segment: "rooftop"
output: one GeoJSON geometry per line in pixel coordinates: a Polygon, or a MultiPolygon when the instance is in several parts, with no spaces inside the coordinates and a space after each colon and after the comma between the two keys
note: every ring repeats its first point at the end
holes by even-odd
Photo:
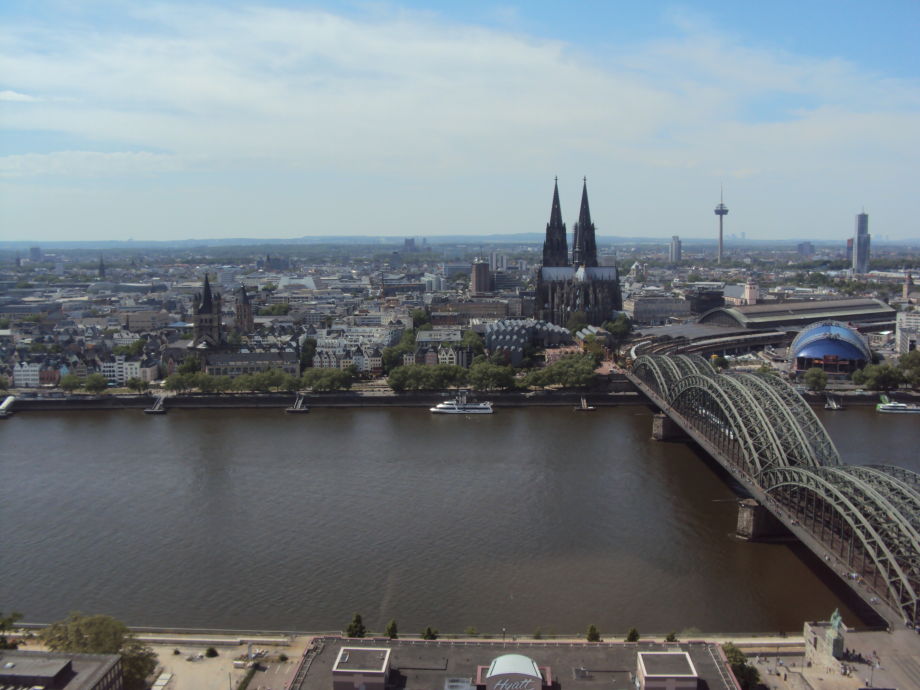
{"type": "Polygon", "coordinates": [[[696,670],[687,652],[638,652],[639,662],[643,667],[647,676],[689,676],[696,677],[696,670]]]}
{"type": "Polygon", "coordinates": [[[341,647],[333,667],[333,672],[354,672],[359,671],[383,673],[389,668],[390,648],[377,648],[341,647]]]}

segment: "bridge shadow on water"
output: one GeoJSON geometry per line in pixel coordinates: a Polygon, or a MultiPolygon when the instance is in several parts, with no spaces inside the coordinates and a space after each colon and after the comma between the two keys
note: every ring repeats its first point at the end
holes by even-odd
{"type": "MultiPolygon", "coordinates": [[[[794,537],[790,531],[785,534],[771,539],[759,540],[759,543],[771,544],[775,548],[786,549],[825,585],[831,593],[859,618],[859,625],[850,627],[874,629],[887,629],[886,620],[877,613],[834,571],[833,567],[794,537]]],[[[659,443],[679,443],[685,445],[697,458],[704,465],[724,482],[740,500],[751,497],[748,491],[720,464],[709,455],[701,446],[691,439],[676,439],[665,441],[655,441],[659,443]]]]}

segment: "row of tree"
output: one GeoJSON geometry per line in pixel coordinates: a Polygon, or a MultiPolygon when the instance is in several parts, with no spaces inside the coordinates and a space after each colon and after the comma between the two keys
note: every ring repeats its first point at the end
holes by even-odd
{"type": "Polygon", "coordinates": [[[512,367],[493,363],[481,356],[477,358],[468,370],[454,365],[404,365],[393,368],[387,379],[388,385],[395,391],[443,390],[448,388],[467,386],[479,391],[496,390],[508,390],[516,387],[527,388],[535,387],[542,388],[558,385],[565,387],[587,387],[595,381],[596,358],[589,354],[566,356],[546,367],[533,370],[518,379],[512,367]]]}
{"type": "Polygon", "coordinates": [[[319,392],[349,390],[355,379],[354,369],[308,369],[301,378],[288,374],[275,367],[262,372],[241,375],[236,377],[210,375],[203,372],[187,373],[175,373],[166,378],[163,386],[168,390],[180,393],[197,389],[203,393],[258,391],[293,391],[308,389],[319,392]]]}
{"type": "Polygon", "coordinates": [[[860,370],[853,372],[852,379],[855,384],[874,390],[892,390],[903,384],[907,384],[914,388],[920,388],[920,350],[915,350],[901,356],[897,365],[887,364],[871,364],[860,370]]]}

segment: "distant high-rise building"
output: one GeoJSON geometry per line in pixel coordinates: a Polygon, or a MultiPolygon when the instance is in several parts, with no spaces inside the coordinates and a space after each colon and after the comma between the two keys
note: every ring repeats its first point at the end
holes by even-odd
{"type": "Polygon", "coordinates": [[[807,257],[814,255],[814,247],[813,243],[807,241],[797,244],[797,251],[800,256],[807,257]]]}
{"type": "Polygon", "coordinates": [[[682,244],[679,236],[672,236],[669,248],[669,262],[673,264],[681,261],[682,257],[682,244]]]}
{"type": "Polygon", "coordinates": [[[30,247],[30,261],[34,263],[38,263],[42,261],[43,255],[41,247],[30,247]]]}
{"type": "Polygon", "coordinates": [[[853,238],[848,238],[846,242],[846,261],[851,264],[853,259],[853,246],[854,242],[853,238]]]}
{"type": "Polygon", "coordinates": [[[714,212],[719,218],[719,233],[718,240],[717,263],[721,264],[723,257],[723,217],[728,214],[729,211],[723,202],[723,196],[720,189],[720,204],[715,208],[714,212]]]}
{"type": "Polygon", "coordinates": [[[489,264],[480,258],[474,261],[472,265],[472,271],[470,287],[470,293],[474,295],[481,295],[491,292],[491,274],[489,264]]]}
{"type": "Polygon", "coordinates": [[[104,263],[103,257],[100,255],[99,263],[98,268],[98,276],[100,280],[105,279],[106,275],[106,267],[104,263]]]}
{"type": "Polygon", "coordinates": [[[855,274],[864,274],[868,272],[870,253],[870,236],[868,232],[868,215],[864,212],[857,215],[856,220],[856,233],[854,239],[853,246],[852,267],[855,274]]]}
{"type": "Polygon", "coordinates": [[[416,252],[416,243],[414,238],[404,238],[404,252],[416,252]]]}

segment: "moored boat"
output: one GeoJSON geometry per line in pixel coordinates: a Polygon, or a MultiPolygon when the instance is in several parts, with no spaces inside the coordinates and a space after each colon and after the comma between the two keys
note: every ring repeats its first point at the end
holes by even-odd
{"type": "Polygon", "coordinates": [[[430,412],[440,414],[493,414],[492,402],[472,402],[468,401],[466,391],[461,391],[455,398],[438,403],[435,407],[430,408],[430,412]]]}
{"type": "Polygon", "coordinates": [[[579,406],[574,407],[574,411],[593,411],[597,408],[594,407],[596,406],[588,405],[586,397],[582,395],[579,406]]]}
{"type": "Polygon", "coordinates": [[[882,413],[909,413],[920,414],[920,405],[903,403],[889,400],[886,395],[882,395],[879,402],[876,406],[876,411],[882,413]]]}
{"type": "Polygon", "coordinates": [[[826,403],[824,407],[827,410],[837,411],[846,409],[841,401],[828,394],[826,397],[826,403]]]}

